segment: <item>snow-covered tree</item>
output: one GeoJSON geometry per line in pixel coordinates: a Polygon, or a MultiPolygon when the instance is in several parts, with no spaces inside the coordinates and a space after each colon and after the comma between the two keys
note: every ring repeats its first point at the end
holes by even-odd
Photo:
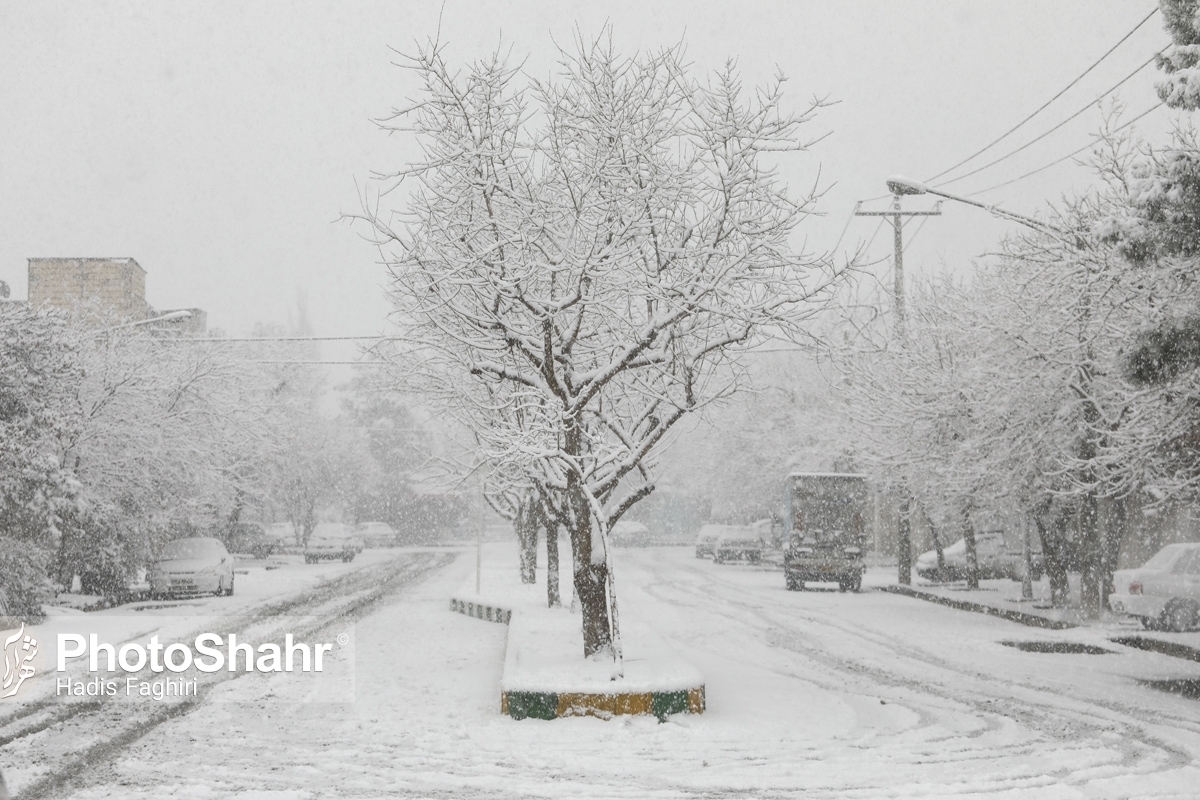
{"type": "Polygon", "coordinates": [[[33,309],[24,304],[0,301],[0,593],[5,597],[9,613],[33,621],[41,617],[41,604],[48,594],[47,566],[51,555],[60,542],[63,519],[75,509],[78,486],[69,470],[64,469],[57,451],[58,438],[74,434],[80,421],[75,392],[83,376],[78,350],[64,314],[33,309]]]}
{"type": "Polygon", "coordinates": [[[579,41],[561,56],[557,72],[544,80],[526,79],[498,55],[457,72],[435,45],[417,52],[409,64],[421,84],[421,96],[384,126],[417,136],[425,160],[387,177],[415,183],[410,202],[391,213],[372,200],[366,214],[390,268],[396,323],[406,344],[402,365],[438,397],[436,407],[455,411],[480,434],[488,462],[516,465],[561,496],[575,562],[574,588],[582,608],[585,657],[613,650],[606,533],[627,509],[654,490],[653,454],[678,420],[738,387],[740,353],[810,314],[833,278],[822,260],[795,252],[790,241],[797,225],[812,211],[814,197],[789,198],[773,169],[780,154],[807,149],[799,133],[820,103],[797,115],[782,110],[781,82],[747,94],[731,65],[704,84],[690,76],[679,48],[624,58],[608,43],[579,41]]]}

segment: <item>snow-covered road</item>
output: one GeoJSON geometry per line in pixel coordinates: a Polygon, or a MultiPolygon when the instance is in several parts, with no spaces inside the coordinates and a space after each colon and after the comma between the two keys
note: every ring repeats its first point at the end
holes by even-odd
{"type": "Polygon", "coordinates": [[[700,717],[676,716],[663,725],[652,719],[516,721],[498,715],[498,687],[506,627],[447,612],[447,598],[472,572],[474,558],[464,557],[417,584],[410,584],[356,625],[356,703],[350,704],[287,702],[298,689],[287,675],[230,680],[216,689],[223,697],[157,727],[152,733],[81,775],[72,798],[271,798],[386,797],[488,798],[899,797],[1195,797],[1200,786],[1200,704],[1141,685],[1137,679],[1200,677],[1197,664],[1110,644],[1098,630],[1043,631],[885,593],[785,592],[780,572],[695,560],[688,549],[618,550],[616,558],[623,615],[652,621],[707,676],[708,712],[700,717]],[[1103,656],[1023,652],[1001,641],[1088,642],[1114,652],[1103,656]]]}

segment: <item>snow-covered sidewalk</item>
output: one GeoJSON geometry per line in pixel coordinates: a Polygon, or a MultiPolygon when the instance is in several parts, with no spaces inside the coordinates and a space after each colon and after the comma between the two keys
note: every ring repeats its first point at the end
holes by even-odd
{"type": "Polygon", "coordinates": [[[1075,602],[1065,607],[1055,607],[1050,604],[1049,578],[1044,577],[1033,584],[1033,599],[1023,599],[1021,582],[1003,579],[980,581],[980,589],[969,589],[964,582],[934,583],[915,576],[911,587],[899,587],[895,570],[895,566],[871,568],[864,580],[864,586],[878,589],[899,590],[914,596],[943,602],[961,610],[972,610],[987,614],[991,608],[1004,618],[1038,626],[1038,620],[1045,620],[1050,628],[1088,627],[1103,632],[1113,639],[1137,638],[1167,643],[1188,657],[1200,659],[1200,631],[1182,632],[1148,631],[1132,617],[1106,612],[1098,617],[1087,617],[1078,605],[1079,590],[1078,575],[1071,575],[1071,596],[1075,602]]]}

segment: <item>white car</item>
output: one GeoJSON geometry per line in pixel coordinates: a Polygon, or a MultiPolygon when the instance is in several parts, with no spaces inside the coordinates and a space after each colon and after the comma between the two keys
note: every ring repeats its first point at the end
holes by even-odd
{"type": "Polygon", "coordinates": [[[610,532],[610,540],[614,546],[620,547],[639,546],[646,546],[650,544],[650,531],[642,522],[619,520],[612,528],[610,532]]]}
{"type": "Polygon", "coordinates": [[[716,542],[713,549],[713,559],[715,564],[721,564],[736,560],[743,560],[753,563],[758,563],[762,560],[763,542],[751,528],[735,528],[719,537],[716,542]]]}
{"type": "Polygon", "coordinates": [[[706,524],[700,530],[695,541],[695,556],[698,558],[713,557],[716,544],[721,536],[736,530],[735,526],[716,524],[706,524]]]}
{"type": "Polygon", "coordinates": [[[163,547],[149,572],[149,587],[151,594],[156,596],[205,594],[232,595],[234,591],[234,560],[220,540],[209,537],[194,537],[171,541],[163,547]]]}
{"type": "Polygon", "coordinates": [[[352,535],[350,529],[342,523],[319,523],[314,528],[305,547],[305,563],[316,563],[322,560],[341,560],[347,562],[352,561],[355,556],[363,550],[363,541],[352,535]]]}
{"type": "Polygon", "coordinates": [[[385,522],[362,522],[357,525],[355,530],[357,535],[367,547],[373,548],[394,546],[397,542],[397,534],[394,528],[385,522]]]}
{"type": "Polygon", "coordinates": [[[1111,610],[1138,618],[1145,628],[1185,631],[1195,628],[1200,622],[1200,543],[1181,543],[1166,546],[1143,565],[1135,569],[1119,570],[1114,573],[1113,590],[1108,599],[1111,610]]]}
{"type": "MultiPolygon", "coordinates": [[[[1003,532],[998,531],[976,533],[976,553],[978,570],[980,579],[1003,579],[1021,580],[1024,571],[1024,563],[1020,549],[1008,549],[1003,532]]],[[[916,560],[915,567],[918,575],[930,581],[967,579],[968,571],[965,539],[960,539],[943,549],[944,566],[939,570],[936,551],[932,550],[922,553],[916,560]]],[[[1044,558],[1042,552],[1032,552],[1031,557],[1031,580],[1040,581],[1044,572],[1044,558]]]]}

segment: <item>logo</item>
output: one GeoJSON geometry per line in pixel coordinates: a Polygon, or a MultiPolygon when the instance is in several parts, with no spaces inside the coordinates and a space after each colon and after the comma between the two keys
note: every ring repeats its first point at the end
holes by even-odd
{"type": "Polygon", "coordinates": [[[5,639],[3,647],[4,661],[3,677],[0,681],[0,699],[14,696],[26,679],[34,675],[36,670],[31,662],[38,653],[38,641],[24,632],[24,623],[21,628],[11,636],[5,639]]]}

